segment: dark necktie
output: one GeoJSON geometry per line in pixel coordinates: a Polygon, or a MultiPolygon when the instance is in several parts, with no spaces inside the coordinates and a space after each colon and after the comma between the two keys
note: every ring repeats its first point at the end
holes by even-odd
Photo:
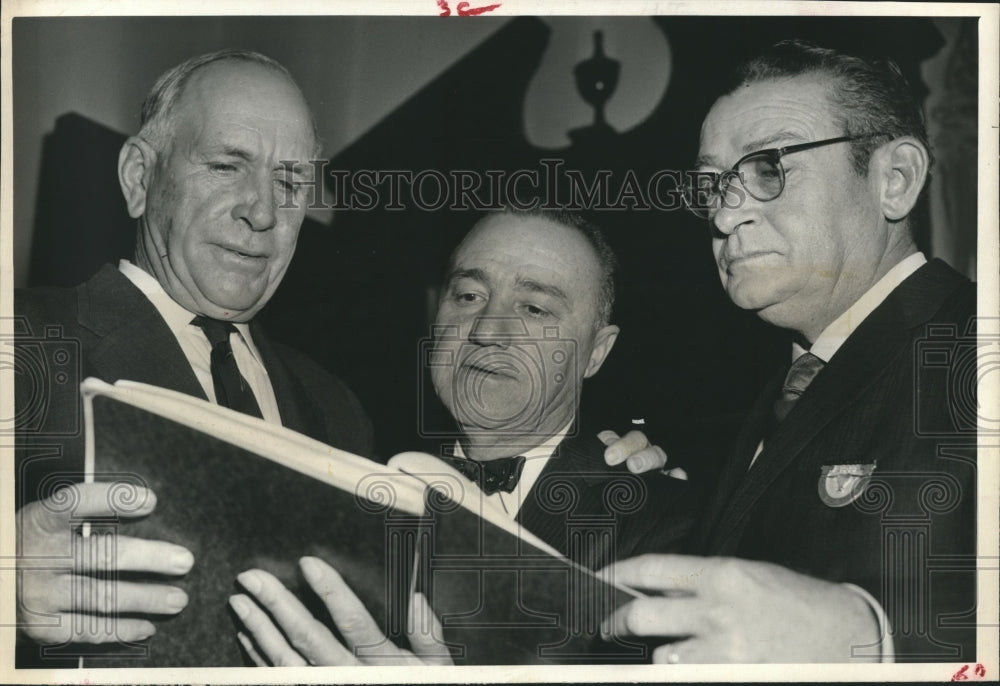
{"type": "Polygon", "coordinates": [[[236,331],[232,323],[197,315],[191,323],[201,328],[212,346],[211,355],[211,371],[216,399],[218,404],[262,419],[262,413],[251,388],[239,370],[229,340],[230,334],[236,331]]]}
{"type": "Polygon", "coordinates": [[[825,364],[821,359],[812,353],[806,352],[797,358],[792,364],[779,394],[774,403],[773,409],[775,425],[783,421],[809,385],[825,364]]]}
{"type": "Polygon", "coordinates": [[[513,492],[521,475],[526,460],[525,456],[517,456],[480,461],[458,457],[445,457],[444,460],[453,466],[471,481],[475,482],[483,492],[489,495],[501,490],[508,493],[513,492]]]}

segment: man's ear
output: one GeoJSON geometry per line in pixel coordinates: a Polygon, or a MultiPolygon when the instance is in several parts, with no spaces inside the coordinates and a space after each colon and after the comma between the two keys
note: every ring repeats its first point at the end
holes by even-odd
{"type": "Polygon", "coordinates": [[[595,335],[594,342],[588,363],[583,378],[588,378],[596,374],[609,354],[614,345],[620,330],[618,326],[614,325],[607,325],[598,331],[595,335]]]}
{"type": "Polygon", "coordinates": [[[872,160],[879,183],[881,211],[887,220],[896,221],[904,219],[913,209],[927,178],[929,166],[929,155],[923,144],[915,138],[907,136],[896,139],[878,149],[875,153],[872,160]]]}
{"type": "Polygon", "coordinates": [[[141,138],[133,136],[126,141],[119,154],[118,170],[119,180],[130,217],[135,218],[141,217],[145,210],[148,186],[156,160],[156,152],[149,143],[141,138]]]}

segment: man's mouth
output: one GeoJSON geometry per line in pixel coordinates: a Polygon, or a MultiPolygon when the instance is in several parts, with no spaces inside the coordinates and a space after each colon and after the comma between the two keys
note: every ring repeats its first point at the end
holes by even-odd
{"type": "Polygon", "coordinates": [[[470,372],[496,377],[504,378],[517,379],[518,377],[516,366],[512,364],[496,361],[492,361],[485,363],[466,363],[462,366],[470,372]]]}
{"type": "Polygon", "coordinates": [[[763,257],[773,253],[770,251],[755,251],[751,252],[732,254],[727,253],[723,255],[724,264],[727,270],[740,263],[763,257]]]}
{"type": "Polygon", "coordinates": [[[253,260],[258,260],[267,259],[267,254],[262,251],[243,246],[226,244],[217,244],[219,248],[227,252],[244,259],[253,260]]]}

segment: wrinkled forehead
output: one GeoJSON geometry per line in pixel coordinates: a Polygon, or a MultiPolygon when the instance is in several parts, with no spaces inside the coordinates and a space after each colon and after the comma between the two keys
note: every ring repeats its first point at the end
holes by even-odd
{"type": "Polygon", "coordinates": [[[473,262],[491,262],[508,265],[512,269],[548,271],[555,276],[576,277],[585,277],[591,274],[600,274],[600,265],[597,256],[587,240],[578,230],[540,217],[499,214],[486,217],[478,222],[458,247],[453,256],[453,264],[457,266],[473,262]]]}
{"type": "Polygon", "coordinates": [[[209,65],[195,73],[187,83],[178,103],[179,117],[200,134],[221,135],[271,141],[284,150],[297,153],[299,157],[310,157],[316,147],[312,115],[298,87],[279,71],[269,66],[252,63],[230,61],[209,65]]]}
{"type": "Polygon", "coordinates": [[[817,75],[800,76],[745,83],[717,100],[706,117],[701,130],[698,161],[699,165],[727,168],[744,155],[761,149],[811,141],[839,135],[842,127],[831,99],[830,85],[817,75]]]}

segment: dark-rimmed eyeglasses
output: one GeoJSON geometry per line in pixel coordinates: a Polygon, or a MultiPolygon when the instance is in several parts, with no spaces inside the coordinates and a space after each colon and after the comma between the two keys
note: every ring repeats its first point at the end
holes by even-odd
{"type": "Polygon", "coordinates": [[[739,159],[731,169],[720,172],[688,172],[681,194],[688,209],[701,218],[711,220],[721,207],[732,209],[738,208],[744,198],[734,193],[730,198],[728,191],[733,181],[738,180],[745,192],[758,201],[765,202],[776,199],[783,192],[785,181],[785,171],[781,161],[782,157],[789,154],[843,142],[847,142],[885,135],[878,133],[856,136],[844,136],[752,152],[739,159]]]}

